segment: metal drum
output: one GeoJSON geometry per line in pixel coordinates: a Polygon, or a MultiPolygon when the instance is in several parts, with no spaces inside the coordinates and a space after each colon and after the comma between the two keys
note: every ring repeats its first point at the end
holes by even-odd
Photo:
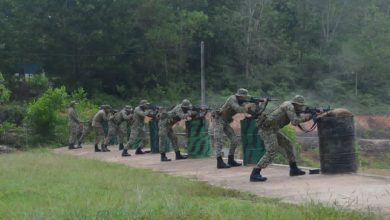
{"type": "Polygon", "coordinates": [[[352,173],[357,171],[356,153],[355,146],[355,135],[354,120],[353,116],[333,117],[323,117],[319,119],[318,124],[319,146],[320,150],[320,154],[321,172],[325,174],[329,174],[352,173]]]}

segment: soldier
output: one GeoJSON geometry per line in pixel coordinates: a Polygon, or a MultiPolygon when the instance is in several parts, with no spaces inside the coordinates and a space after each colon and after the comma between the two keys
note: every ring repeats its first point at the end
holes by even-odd
{"type": "Polygon", "coordinates": [[[304,110],[304,98],[297,94],[292,101],[287,101],[283,103],[276,109],[269,114],[260,116],[257,121],[259,132],[264,141],[266,152],[253,170],[250,176],[250,181],[255,182],[265,181],[268,179],[260,174],[261,169],[266,168],[272,161],[275,155],[275,151],[280,145],[286,152],[290,167],[290,176],[296,176],[303,175],[306,173],[297,167],[292,142],[278,130],[290,123],[295,126],[296,126],[311,119],[311,114],[304,114],[298,113],[304,110]]]}
{"type": "Polygon", "coordinates": [[[230,124],[233,120],[233,116],[237,113],[248,113],[250,109],[254,108],[256,107],[254,103],[246,103],[249,97],[248,90],[240,88],[235,95],[230,96],[225,103],[220,109],[213,113],[214,144],[216,149],[217,165],[217,169],[228,168],[237,166],[241,166],[241,163],[236,162],[234,159],[235,148],[239,145],[239,141],[233,129],[230,124]],[[222,158],[223,136],[224,132],[230,140],[231,144],[228,157],[228,164],[230,165],[225,164],[222,158]]]}
{"type": "Polygon", "coordinates": [[[127,121],[130,121],[132,117],[132,112],[133,110],[131,106],[128,105],[120,111],[110,115],[109,117],[108,126],[108,134],[105,140],[105,146],[107,146],[109,142],[110,139],[116,135],[118,136],[119,146],[119,150],[123,150],[124,149],[123,140],[126,133],[120,128],[121,124],[127,121]]]}
{"type": "Polygon", "coordinates": [[[76,149],[81,147],[81,145],[78,145],[78,147],[75,147],[75,144],[78,136],[80,132],[81,124],[78,118],[78,117],[77,113],[75,109],[75,105],[78,104],[74,101],[71,101],[68,110],[68,117],[69,135],[69,149],[76,149]]]}
{"type": "Polygon", "coordinates": [[[89,134],[92,129],[92,124],[93,118],[92,118],[87,121],[83,123],[82,128],[81,135],[78,141],[78,146],[81,147],[81,145],[84,141],[84,138],[89,134]]]}
{"type": "MultiPolygon", "coordinates": [[[[128,152],[128,149],[132,147],[136,142],[138,138],[142,139],[143,146],[147,145],[147,137],[145,131],[143,130],[144,126],[144,121],[146,116],[151,116],[152,112],[148,107],[151,104],[146,100],[141,100],[139,106],[137,106],[134,110],[132,122],[131,127],[131,133],[128,142],[122,152],[122,157],[131,156],[128,152]]],[[[136,149],[136,154],[144,154],[143,150],[142,152],[142,148],[141,146],[136,149]]]]}
{"type": "Polygon", "coordinates": [[[178,139],[176,135],[173,130],[173,126],[178,122],[183,119],[188,118],[193,115],[192,110],[192,105],[190,101],[186,99],[184,99],[181,104],[177,105],[171,110],[166,113],[162,113],[160,118],[159,125],[159,149],[161,156],[161,162],[172,161],[166,157],[166,149],[165,145],[170,138],[173,147],[176,155],[176,160],[187,159],[187,156],[181,155],[178,144],[178,139]]]}
{"type": "Polygon", "coordinates": [[[95,143],[95,152],[99,152],[103,151],[104,152],[108,152],[110,151],[104,143],[105,136],[103,127],[103,123],[107,122],[108,120],[108,115],[110,111],[111,107],[108,105],[103,105],[99,111],[97,112],[93,118],[92,123],[92,127],[94,128],[96,136],[95,143]],[[100,142],[102,150],[99,149],[98,146],[100,142]]]}

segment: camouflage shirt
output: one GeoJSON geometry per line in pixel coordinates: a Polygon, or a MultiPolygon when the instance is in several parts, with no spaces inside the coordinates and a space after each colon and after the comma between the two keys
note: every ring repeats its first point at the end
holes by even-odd
{"type": "Polygon", "coordinates": [[[78,119],[78,117],[77,112],[76,112],[74,107],[69,107],[68,110],[68,124],[71,125],[78,124],[81,122],[78,119]]]}
{"type": "Polygon", "coordinates": [[[129,115],[125,109],[122,109],[122,110],[118,112],[114,115],[113,116],[112,120],[118,125],[119,125],[125,121],[129,121],[132,117],[132,115],[130,112],[129,115]]]}
{"type": "Polygon", "coordinates": [[[108,121],[108,117],[104,110],[99,110],[95,115],[93,118],[92,125],[94,127],[103,127],[103,123],[107,121],[108,121]]]}
{"type": "Polygon", "coordinates": [[[134,110],[133,119],[132,128],[140,128],[144,126],[144,123],[145,117],[149,115],[150,114],[150,110],[145,110],[145,111],[139,106],[137,106],[134,110]]]}
{"type": "Polygon", "coordinates": [[[182,108],[182,105],[180,104],[178,104],[171,110],[167,112],[167,119],[168,119],[170,124],[174,124],[178,122],[183,119],[187,118],[188,117],[193,113],[191,112],[193,111],[189,110],[185,113],[182,108]]]}
{"type": "Polygon", "coordinates": [[[310,119],[301,114],[297,114],[294,108],[294,105],[289,101],[285,101],[287,102],[282,103],[279,107],[267,115],[266,116],[265,120],[262,127],[270,128],[275,129],[280,129],[282,128],[290,123],[295,126],[299,124],[307,121],[310,120],[310,119]]]}
{"type": "Polygon", "coordinates": [[[220,110],[220,113],[223,119],[230,122],[233,120],[233,116],[237,113],[245,113],[246,111],[245,107],[240,105],[235,95],[231,95],[233,96],[230,96],[220,110]]]}

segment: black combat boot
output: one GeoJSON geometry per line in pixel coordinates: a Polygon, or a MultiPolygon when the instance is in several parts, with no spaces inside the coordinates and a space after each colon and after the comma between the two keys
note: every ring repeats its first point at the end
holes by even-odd
{"type": "Polygon", "coordinates": [[[69,144],[68,148],[69,150],[76,149],[78,148],[74,147],[74,144],[69,144]]]}
{"type": "Polygon", "coordinates": [[[267,180],[267,178],[262,176],[260,173],[261,169],[259,168],[254,168],[252,171],[251,175],[250,176],[250,181],[253,182],[263,182],[267,180]]]}
{"type": "Polygon", "coordinates": [[[123,150],[124,148],[124,147],[123,143],[120,143],[119,146],[119,150],[123,150]]]}
{"type": "Polygon", "coordinates": [[[166,153],[161,153],[161,162],[168,162],[172,160],[166,157],[166,153]]]}
{"type": "Polygon", "coordinates": [[[141,147],[138,147],[136,150],[135,154],[140,155],[140,154],[144,154],[146,153],[142,151],[141,147]]]}
{"type": "Polygon", "coordinates": [[[181,155],[180,151],[176,151],[175,154],[176,154],[176,158],[175,159],[177,160],[188,159],[188,156],[187,155],[183,156],[185,155],[181,155]]]}
{"type": "Polygon", "coordinates": [[[98,148],[98,144],[95,144],[95,152],[100,152],[102,151],[98,148]]]}
{"type": "Polygon", "coordinates": [[[127,157],[132,155],[130,154],[129,154],[127,149],[123,149],[121,156],[123,157],[127,157]]]}
{"type": "Polygon", "coordinates": [[[290,165],[290,176],[296,176],[305,175],[305,172],[298,168],[296,162],[291,162],[290,165]]]}
{"type": "Polygon", "coordinates": [[[106,152],[110,152],[110,150],[109,150],[107,145],[104,145],[104,150],[102,151],[106,152]]]}
{"type": "Polygon", "coordinates": [[[78,148],[82,148],[82,145],[81,144],[83,143],[79,142],[78,143],[77,149],[78,148]]]}
{"type": "Polygon", "coordinates": [[[234,155],[229,155],[228,158],[228,163],[231,167],[235,167],[243,165],[242,164],[235,161],[234,159],[234,155]]]}
{"type": "Polygon", "coordinates": [[[230,168],[230,166],[226,164],[225,164],[221,156],[219,157],[217,157],[217,168],[220,169],[230,168]]]}

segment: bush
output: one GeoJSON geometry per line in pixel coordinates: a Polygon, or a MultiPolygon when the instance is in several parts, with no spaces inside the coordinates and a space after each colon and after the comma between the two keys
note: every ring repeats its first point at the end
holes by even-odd
{"type": "Polygon", "coordinates": [[[3,103],[5,103],[9,101],[11,95],[11,91],[10,90],[6,88],[5,84],[5,80],[1,72],[0,73],[0,104],[3,103]]]}
{"type": "Polygon", "coordinates": [[[36,137],[46,141],[53,140],[56,136],[59,127],[66,127],[66,118],[60,117],[68,102],[68,96],[66,92],[64,85],[63,87],[54,89],[50,88],[39,98],[28,105],[27,110],[26,124],[36,137]]]}

